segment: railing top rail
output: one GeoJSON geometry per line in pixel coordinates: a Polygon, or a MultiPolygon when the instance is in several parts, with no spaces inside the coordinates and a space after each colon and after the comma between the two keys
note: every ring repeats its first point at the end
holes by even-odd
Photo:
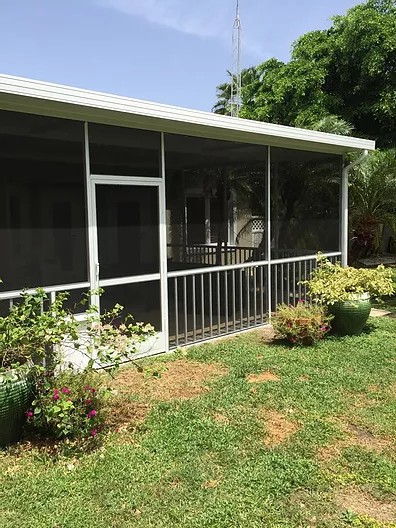
{"type": "MultiPolygon", "coordinates": [[[[284,258],[276,259],[271,259],[271,264],[278,264],[289,263],[306,261],[311,260],[316,260],[317,254],[312,254],[314,255],[308,255],[293,257],[284,258]]],[[[341,252],[331,252],[327,253],[323,253],[321,254],[325,257],[332,257],[341,256],[341,252]]]]}
{"type": "MultiPolygon", "coordinates": [[[[90,288],[90,282],[82,282],[80,283],[73,283],[69,284],[57,285],[46,287],[39,287],[47,293],[65,291],[81,289],[90,288]]],[[[6,300],[18,298],[23,293],[32,294],[36,292],[37,288],[31,288],[31,289],[0,292],[0,300],[6,300]]]]}
{"type": "MultiPolygon", "coordinates": [[[[213,266],[209,266],[205,268],[197,268],[193,269],[172,271],[167,274],[168,278],[171,278],[206,274],[214,272],[227,271],[264,266],[269,264],[269,260],[262,260],[258,261],[255,261],[232,265],[213,266]]],[[[279,264],[308,261],[316,259],[316,254],[311,255],[270,260],[271,264],[279,264]]],[[[331,252],[322,254],[326,257],[333,257],[340,256],[342,252],[331,252]]]]}

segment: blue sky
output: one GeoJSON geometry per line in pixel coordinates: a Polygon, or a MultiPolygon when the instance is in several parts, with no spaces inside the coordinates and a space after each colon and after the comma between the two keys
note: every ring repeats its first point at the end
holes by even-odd
{"type": "MultiPolygon", "coordinates": [[[[231,33],[235,10],[235,0],[0,0],[0,73],[15,75],[198,109],[210,110],[214,103],[216,85],[226,80],[226,70],[231,67],[231,33]]],[[[296,38],[307,31],[329,27],[330,17],[336,14],[344,14],[346,10],[361,2],[350,0],[240,0],[243,35],[242,67],[254,65],[274,56],[282,60],[288,60],[291,45],[296,38]]]]}

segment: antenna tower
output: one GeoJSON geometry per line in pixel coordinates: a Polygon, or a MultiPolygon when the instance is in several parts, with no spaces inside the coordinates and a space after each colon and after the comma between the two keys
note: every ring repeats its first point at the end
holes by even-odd
{"type": "Polygon", "coordinates": [[[232,38],[233,60],[231,75],[231,88],[230,111],[231,116],[238,117],[242,103],[241,92],[241,23],[239,9],[239,0],[237,0],[236,9],[236,15],[233,26],[232,38]]]}

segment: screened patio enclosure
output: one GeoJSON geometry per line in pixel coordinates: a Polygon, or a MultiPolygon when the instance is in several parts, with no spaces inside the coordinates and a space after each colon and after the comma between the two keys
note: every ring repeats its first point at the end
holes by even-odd
{"type": "Polygon", "coordinates": [[[4,313],[25,288],[45,287],[52,302],[59,291],[69,291],[72,306],[84,292],[104,288],[103,296],[91,295],[91,301],[104,310],[117,302],[125,306],[125,312],[154,325],[158,335],[140,353],[150,354],[264,325],[279,302],[295,303],[307,293],[299,281],[308,277],[316,261],[316,252],[321,251],[334,260],[347,259],[347,172],[344,159],[345,152],[372,150],[375,142],[194,111],[7,76],[0,76],[0,279],[0,309],[4,313]]]}

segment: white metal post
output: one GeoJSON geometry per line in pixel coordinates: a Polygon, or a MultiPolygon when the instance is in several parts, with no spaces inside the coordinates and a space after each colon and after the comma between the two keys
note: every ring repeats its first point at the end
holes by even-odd
{"type": "Polygon", "coordinates": [[[271,149],[268,145],[267,150],[267,164],[266,179],[267,177],[266,186],[266,254],[267,252],[266,259],[268,261],[267,276],[267,297],[268,313],[269,321],[271,321],[272,302],[271,299],[272,293],[271,280],[272,276],[271,271],[271,149]]]}
{"type": "Polygon", "coordinates": [[[342,266],[347,266],[348,260],[348,229],[349,231],[348,222],[348,192],[349,176],[348,172],[347,167],[342,168],[341,185],[341,249],[341,262],[342,266]]]}
{"type": "Polygon", "coordinates": [[[364,150],[361,154],[355,161],[344,167],[342,171],[341,184],[341,262],[342,266],[347,266],[348,260],[348,237],[349,233],[348,216],[349,212],[348,203],[348,195],[349,175],[349,171],[364,160],[364,158],[368,156],[368,151],[364,150]]]}
{"type": "MultiPolygon", "coordinates": [[[[85,165],[85,181],[86,203],[87,241],[88,251],[88,278],[91,290],[97,290],[99,286],[99,268],[97,246],[96,221],[95,188],[91,179],[89,139],[89,125],[85,121],[84,126],[85,165]]],[[[90,304],[99,307],[99,295],[95,294],[90,297],[90,304]]]]}
{"type": "Polygon", "coordinates": [[[169,351],[169,330],[168,295],[167,259],[167,226],[166,209],[165,162],[165,147],[164,134],[162,131],[161,136],[161,182],[159,188],[159,221],[160,231],[159,235],[160,251],[160,269],[161,281],[160,279],[162,314],[162,329],[164,336],[165,351],[169,351]]]}

